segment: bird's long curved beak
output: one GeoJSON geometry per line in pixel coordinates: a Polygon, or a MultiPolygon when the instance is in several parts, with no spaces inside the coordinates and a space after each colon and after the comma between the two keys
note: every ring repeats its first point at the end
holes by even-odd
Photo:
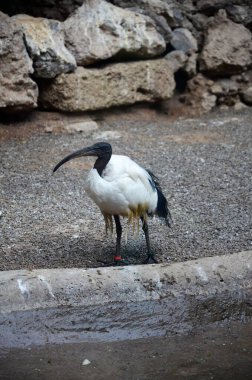
{"type": "Polygon", "coordinates": [[[72,159],[84,156],[97,156],[97,150],[95,150],[93,146],[89,146],[91,147],[84,148],[74,152],[70,154],[64,158],[54,167],[53,172],[53,173],[61,166],[72,159]]]}

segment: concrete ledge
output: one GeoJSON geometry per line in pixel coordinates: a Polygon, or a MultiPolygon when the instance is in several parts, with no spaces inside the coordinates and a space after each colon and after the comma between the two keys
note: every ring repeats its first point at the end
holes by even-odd
{"type": "Polygon", "coordinates": [[[149,336],[158,336],[190,331],[197,327],[217,322],[232,320],[243,320],[252,317],[252,250],[241,253],[219,256],[169,265],[165,264],[89,269],[63,269],[25,270],[1,272],[0,277],[0,346],[5,347],[15,346],[19,347],[34,344],[87,341],[101,341],[139,338],[149,336]]]}

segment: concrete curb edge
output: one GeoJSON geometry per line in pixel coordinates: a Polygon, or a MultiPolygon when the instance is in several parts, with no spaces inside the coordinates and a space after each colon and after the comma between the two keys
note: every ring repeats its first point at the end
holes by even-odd
{"type": "Polygon", "coordinates": [[[0,346],[25,346],[33,343],[37,344],[80,341],[96,341],[139,338],[147,336],[157,336],[189,331],[197,327],[212,323],[230,320],[243,320],[252,316],[252,250],[228,255],[209,257],[180,263],[85,269],[52,269],[7,271],[0,273],[0,346]]]}

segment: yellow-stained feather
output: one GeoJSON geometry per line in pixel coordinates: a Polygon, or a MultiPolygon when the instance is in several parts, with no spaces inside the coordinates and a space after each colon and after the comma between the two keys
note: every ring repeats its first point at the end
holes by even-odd
{"type": "MultiPolygon", "coordinates": [[[[129,218],[128,219],[127,223],[126,238],[126,243],[127,241],[128,228],[131,224],[132,225],[133,233],[133,235],[138,235],[139,233],[139,220],[141,216],[144,220],[147,220],[148,215],[147,213],[148,209],[148,205],[145,203],[141,204],[136,205],[138,206],[129,206],[129,208],[128,212],[120,216],[129,218]]],[[[106,234],[109,232],[113,233],[113,224],[112,215],[107,213],[103,213],[105,222],[106,234]]]]}

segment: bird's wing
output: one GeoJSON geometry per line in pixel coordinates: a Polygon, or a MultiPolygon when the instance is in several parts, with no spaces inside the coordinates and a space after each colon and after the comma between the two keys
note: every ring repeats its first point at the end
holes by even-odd
{"type": "Polygon", "coordinates": [[[157,192],[151,177],[148,172],[128,157],[113,155],[102,175],[104,180],[111,184],[111,185],[114,190],[114,197],[122,196],[130,208],[136,208],[144,205],[150,213],[154,212],[157,204],[157,192]]]}
{"type": "Polygon", "coordinates": [[[118,155],[112,155],[112,156],[103,174],[104,179],[110,182],[125,178],[131,179],[132,181],[136,182],[140,181],[145,187],[147,191],[155,191],[155,184],[152,179],[149,173],[143,168],[135,162],[126,156],[118,155]]]}

